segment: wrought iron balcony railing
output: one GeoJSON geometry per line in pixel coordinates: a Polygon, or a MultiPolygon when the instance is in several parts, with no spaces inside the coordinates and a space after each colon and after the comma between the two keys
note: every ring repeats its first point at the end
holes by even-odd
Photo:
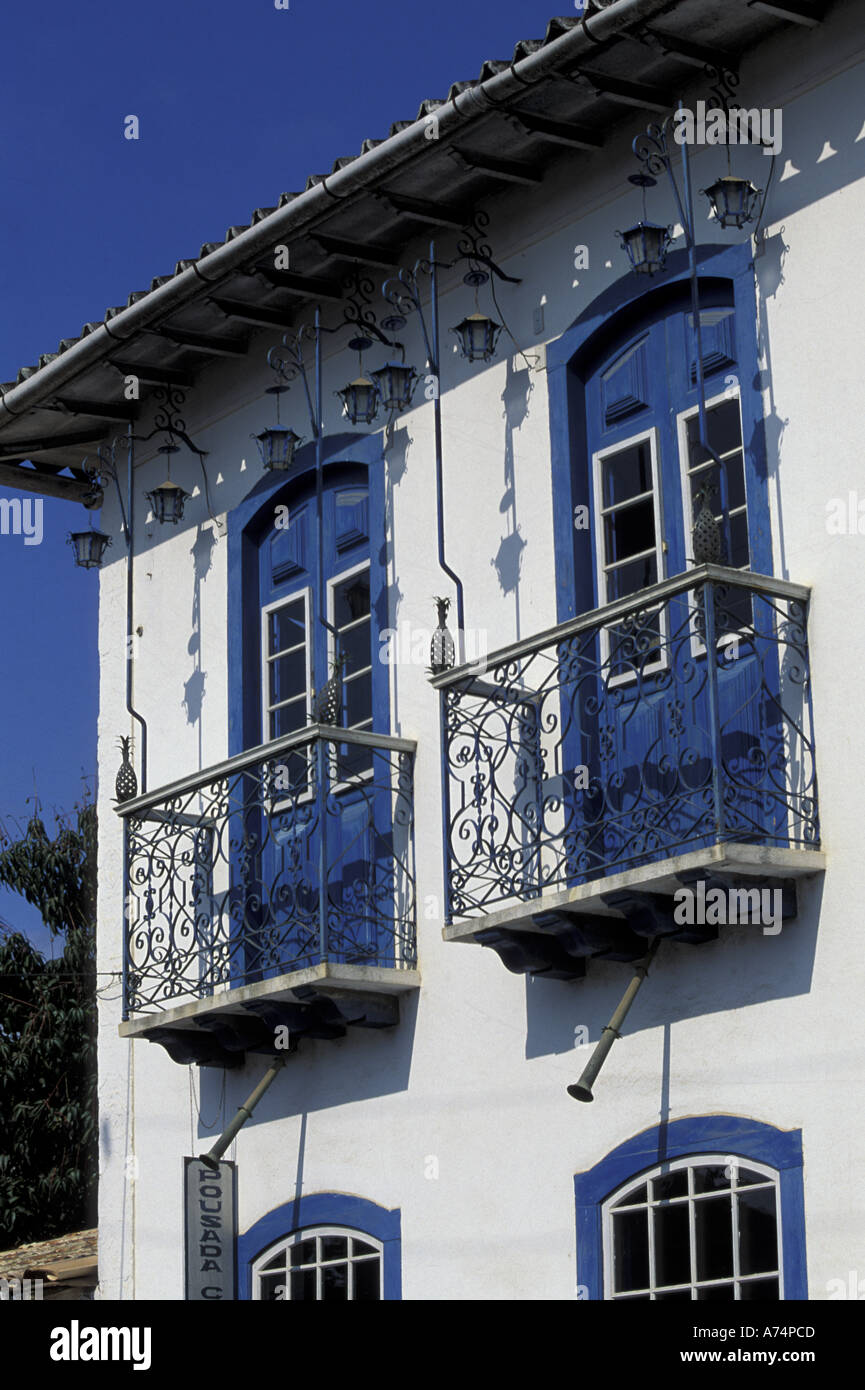
{"type": "Polygon", "coordinates": [[[787,582],[717,566],[702,566],[488,656],[482,669],[464,666],[433,681],[442,690],[447,919],[468,917],[719,842],[816,849],[819,843],[807,638],[808,589],[787,582]]]}
{"type": "Polygon", "coordinates": [[[416,961],[413,843],[413,743],[402,739],[318,725],[267,744],[119,806],[126,833],[126,915],[124,963],[124,1016],[161,1010],[327,962],[411,970],[416,961]]]}

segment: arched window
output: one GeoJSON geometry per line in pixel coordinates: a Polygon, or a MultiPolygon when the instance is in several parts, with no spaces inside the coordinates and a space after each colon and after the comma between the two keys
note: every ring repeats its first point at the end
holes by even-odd
{"type": "Polygon", "coordinates": [[[605,1298],[617,1301],[721,1301],[776,1300],[784,1297],[779,1231],[779,1188],[777,1171],[767,1166],[728,1155],[705,1154],[664,1163],[636,1177],[615,1192],[603,1206],[605,1298]]]}
{"type": "Polygon", "coordinates": [[[320,1226],[299,1231],[264,1252],[254,1263],[252,1297],[260,1301],[380,1301],[383,1293],[383,1248],[381,1242],[363,1232],[336,1226],[320,1226]]]}
{"type": "MultiPolygon", "coordinates": [[[[228,642],[230,754],[234,754],[303,730],[313,721],[361,731],[390,732],[389,668],[379,659],[382,632],[389,624],[384,525],[383,464],[380,439],[365,436],[337,449],[323,463],[319,505],[314,465],[303,450],[293,475],[267,474],[229,516],[229,619],[228,642]],[[341,661],[338,678],[334,679],[336,657],[341,661]]],[[[363,750],[355,756],[352,771],[363,772],[363,750]]],[[[346,748],[343,763],[353,757],[346,748]]]]}
{"type": "Polygon", "coordinates": [[[369,1200],[348,1193],[328,1192],[306,1194],[272,1209],[238,1235],[237,1250],[241,1298],[270,1302],[284,1299],[397,1301],[401,1299],[401,1219],[399,1209],[387,1209],[369,1200]]]}
{"type": "Polygon", "coordinates": [[[578,1295],[584,1298],[617,1300],[765,1301],[807,1299],[802,1140],[800,1131],[785,1131],[746,1117],[719,1114],[674,1120],[631,1136],[589,1169],[575,1175],[578,1295]]]}
{"type": "MultiPolygon", "coordinates": [[[[721,528],[721,564],[772,574],[772,553],[761,389],[754,318],[754,277],[748,247],[700,248],[700,326],[709,443],[721,460],[720,468],[699,445],[695,328],[687,276],[674,268],[664,281],[646,291],[629,275],[601,295],[547,351],[559,621],[629,596],[693,566],[692,528],[705,499],[721,528]]],[[[746,621],[748,600],[744,597],[742,619],[746,621]]]]}

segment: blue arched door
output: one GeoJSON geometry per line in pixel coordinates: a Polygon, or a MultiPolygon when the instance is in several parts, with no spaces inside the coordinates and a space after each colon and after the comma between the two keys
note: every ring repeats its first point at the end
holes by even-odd
{"type": "Polygon", "coordinates": [[[245,607],[244,658],[247,743],[265,745],[297,735],[299,741],[265,759],[252,780],[253,816],[245,805],[243,832],[235,855],[238,908],[242,902],[242,975],[246,982],[306,967],[321,960],[390,964],[393,956],[392,908],[381,888],[391,868],[390,792],[383,756],[374,748],[334,737],[302,739],[312,725],[336,726],[363,735],[389,732],[388,670],[378,659],[380,618],[385,588],[380,546],[372,535],[369,473],[363,465],[342,464],[325,468],[320,498],[313,477],[292,482],[273,497],[252,531],[245,581],[250,590],[245,607]]]}
{"type": "Polygon", "coordinates": [[[718,629],[711,659],[707,660],[704,614],[694,593],[640,605],[639,593],[693,565],[692,526],[705,493],[723,535],[721,563],[741,570],[751,568],[753,528],[765,508],[765,490],[744,445],[739,397],[739,357],[732,295],[720,289],[703,296],[701,315],[709,442],[721,459],[720,469],[699,443],[693,320],[688,305],[674,302],[659,313],[606,327],[603,346],[583,355],[579,367],[585,430],[573,460],[578,495],[588,496],[591,521],[577,556],[578,585],[597,608],[634,598],[630,613],[579,638],[567,659],[562,687],[563,766],[578,768],[571,780],[569,876],[578,879],[716,839],[718,795],[725,795],[726,837],[748,840],[780,833],[787,809],[766,796],[765,755],[778,720],[778,672],[760,639],[750,596],[735,588],[713,601],[711,619],[718,629]]]}

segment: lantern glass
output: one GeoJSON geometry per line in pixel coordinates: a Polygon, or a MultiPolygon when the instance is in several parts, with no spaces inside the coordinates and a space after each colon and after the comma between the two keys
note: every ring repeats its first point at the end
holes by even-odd
{"type": "Polygon", "coordinates": [[[111,537],[101,532],[92,529],[76,533],[70,533],[67,539],[67,543],[72,544],[74,549],[74,563],[78,566],[88,569],[101,567],[105,549],[112,544],[111,537]]]}
{"type": "Polygon", "coordinates": [[[161,524],[178,524],[182,518],[185,502],[190,495],[168,478],[164,483],[146,494],[156,520],[161,524]]]}
{"type": "Polygon", "coordinates": [[[465,318],[453,331],[458,336],[461,354],[470,361],[490,360],[494,353],[497,339],[502,326],[479,311],[465,318]]]}
{"type": "Polygon", "coordinates": [[[254,437],[257,442],[262,463],[265,469],[271,471],[285,471],[291,468],[297,446],[303,441],[291,428],[277,425],[266,429],[254,437]]]}
{"type": "Polygon", "coordinates": [[[400,411],[406,408],[410,403],[417,377],[414,368],[401,363],[386,363],[383,367],[372,373],[372,377],[382,404],[385,409],[395,409],[400,411]]]}
{"type": "Polygon", "coordinates": [[[714,215],[719,225],[723,228],[734,226],[740,229],[754,220],[756,205],[760,192],[749,180],[727,175],[719,179],[702,193],[708,197],[714,215]]]}
{"type": "Polygon", "coordinates": [[[642,221],[624,232],[616,233],[620,236],[622,247],[627,253],[634,271],[641,274],[652,275],[664,268],[667,251],[672,239],[672,227],[642,221]]]}
{"type": "Polygon", "coordinates": [[[344,414],[353,424],[361,423],[368,424],[374,420],[378,410],[378,392],[375,384],[368,378],[361,376],[351,382],[337,394],[343,402],[344,414]]]}

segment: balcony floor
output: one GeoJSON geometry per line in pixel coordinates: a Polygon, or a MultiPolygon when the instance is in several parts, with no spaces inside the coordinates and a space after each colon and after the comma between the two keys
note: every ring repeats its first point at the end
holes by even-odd
{"type": "Polygon", "coordinates": [[[135,1016],[119,1025],[119,1035],[162,1043],[175,1061],[221,1066],[241,1065],[246,1051],[268,1054],[274,1053],[273,1029],[285,1025],[293,1037],[333,1038],[344,1035],[346,1025],[371,1028],[391,1027],[399,1021],[399,996],[418,990],[422,981],[417,970],[326,962],[161,1010],[135,1016]]]}
{"type": "MultiPolygon", "coordinates": [[[[613,937],[634,925],[631,913],[620,911],[607,900],[614,894],[630,895],[635,903],[672,902],[673,893],[702,875],[709,879],[756,888],[810,877],[825,871],[827,855],[819,850],[805,850],[732,843],[716,844],[516,903],[471,917],[464,917],[443,928],[444,940],[511,948],[509,968],[518,973],[546,973],[555,978],[578,978],[584,971],[584,965],[575,954],[570,976],[566,968],[556,975],[541,962],[531,963],[532,949],[525,942],[526,934],[534,934],[540,944],[553,938],[548,924],[556,918],[574,923],[578,933],[580,918],[594,925],[596,938],[600,928],[600,947],[579,952],[585,956],[598,955],[621,960],[631,956],[617,948],[613,937]],[[603,948],[603,925],[598,919],[607,919],[612,930],[608,949],[603,948]],[[536,917],[547,916],[547,925],[538,924],[536,917]]],[[[680,939],[697,941],[701,933],[682,934],[680,939]]],[[[701,939],[711,939],[711,934],[705,930],[701,939]]],[[[508,964],[508,951],[500,952],[508,964]]],[[[644,930],[642,934],[648,938],[652,931],[644,930]]]]}

